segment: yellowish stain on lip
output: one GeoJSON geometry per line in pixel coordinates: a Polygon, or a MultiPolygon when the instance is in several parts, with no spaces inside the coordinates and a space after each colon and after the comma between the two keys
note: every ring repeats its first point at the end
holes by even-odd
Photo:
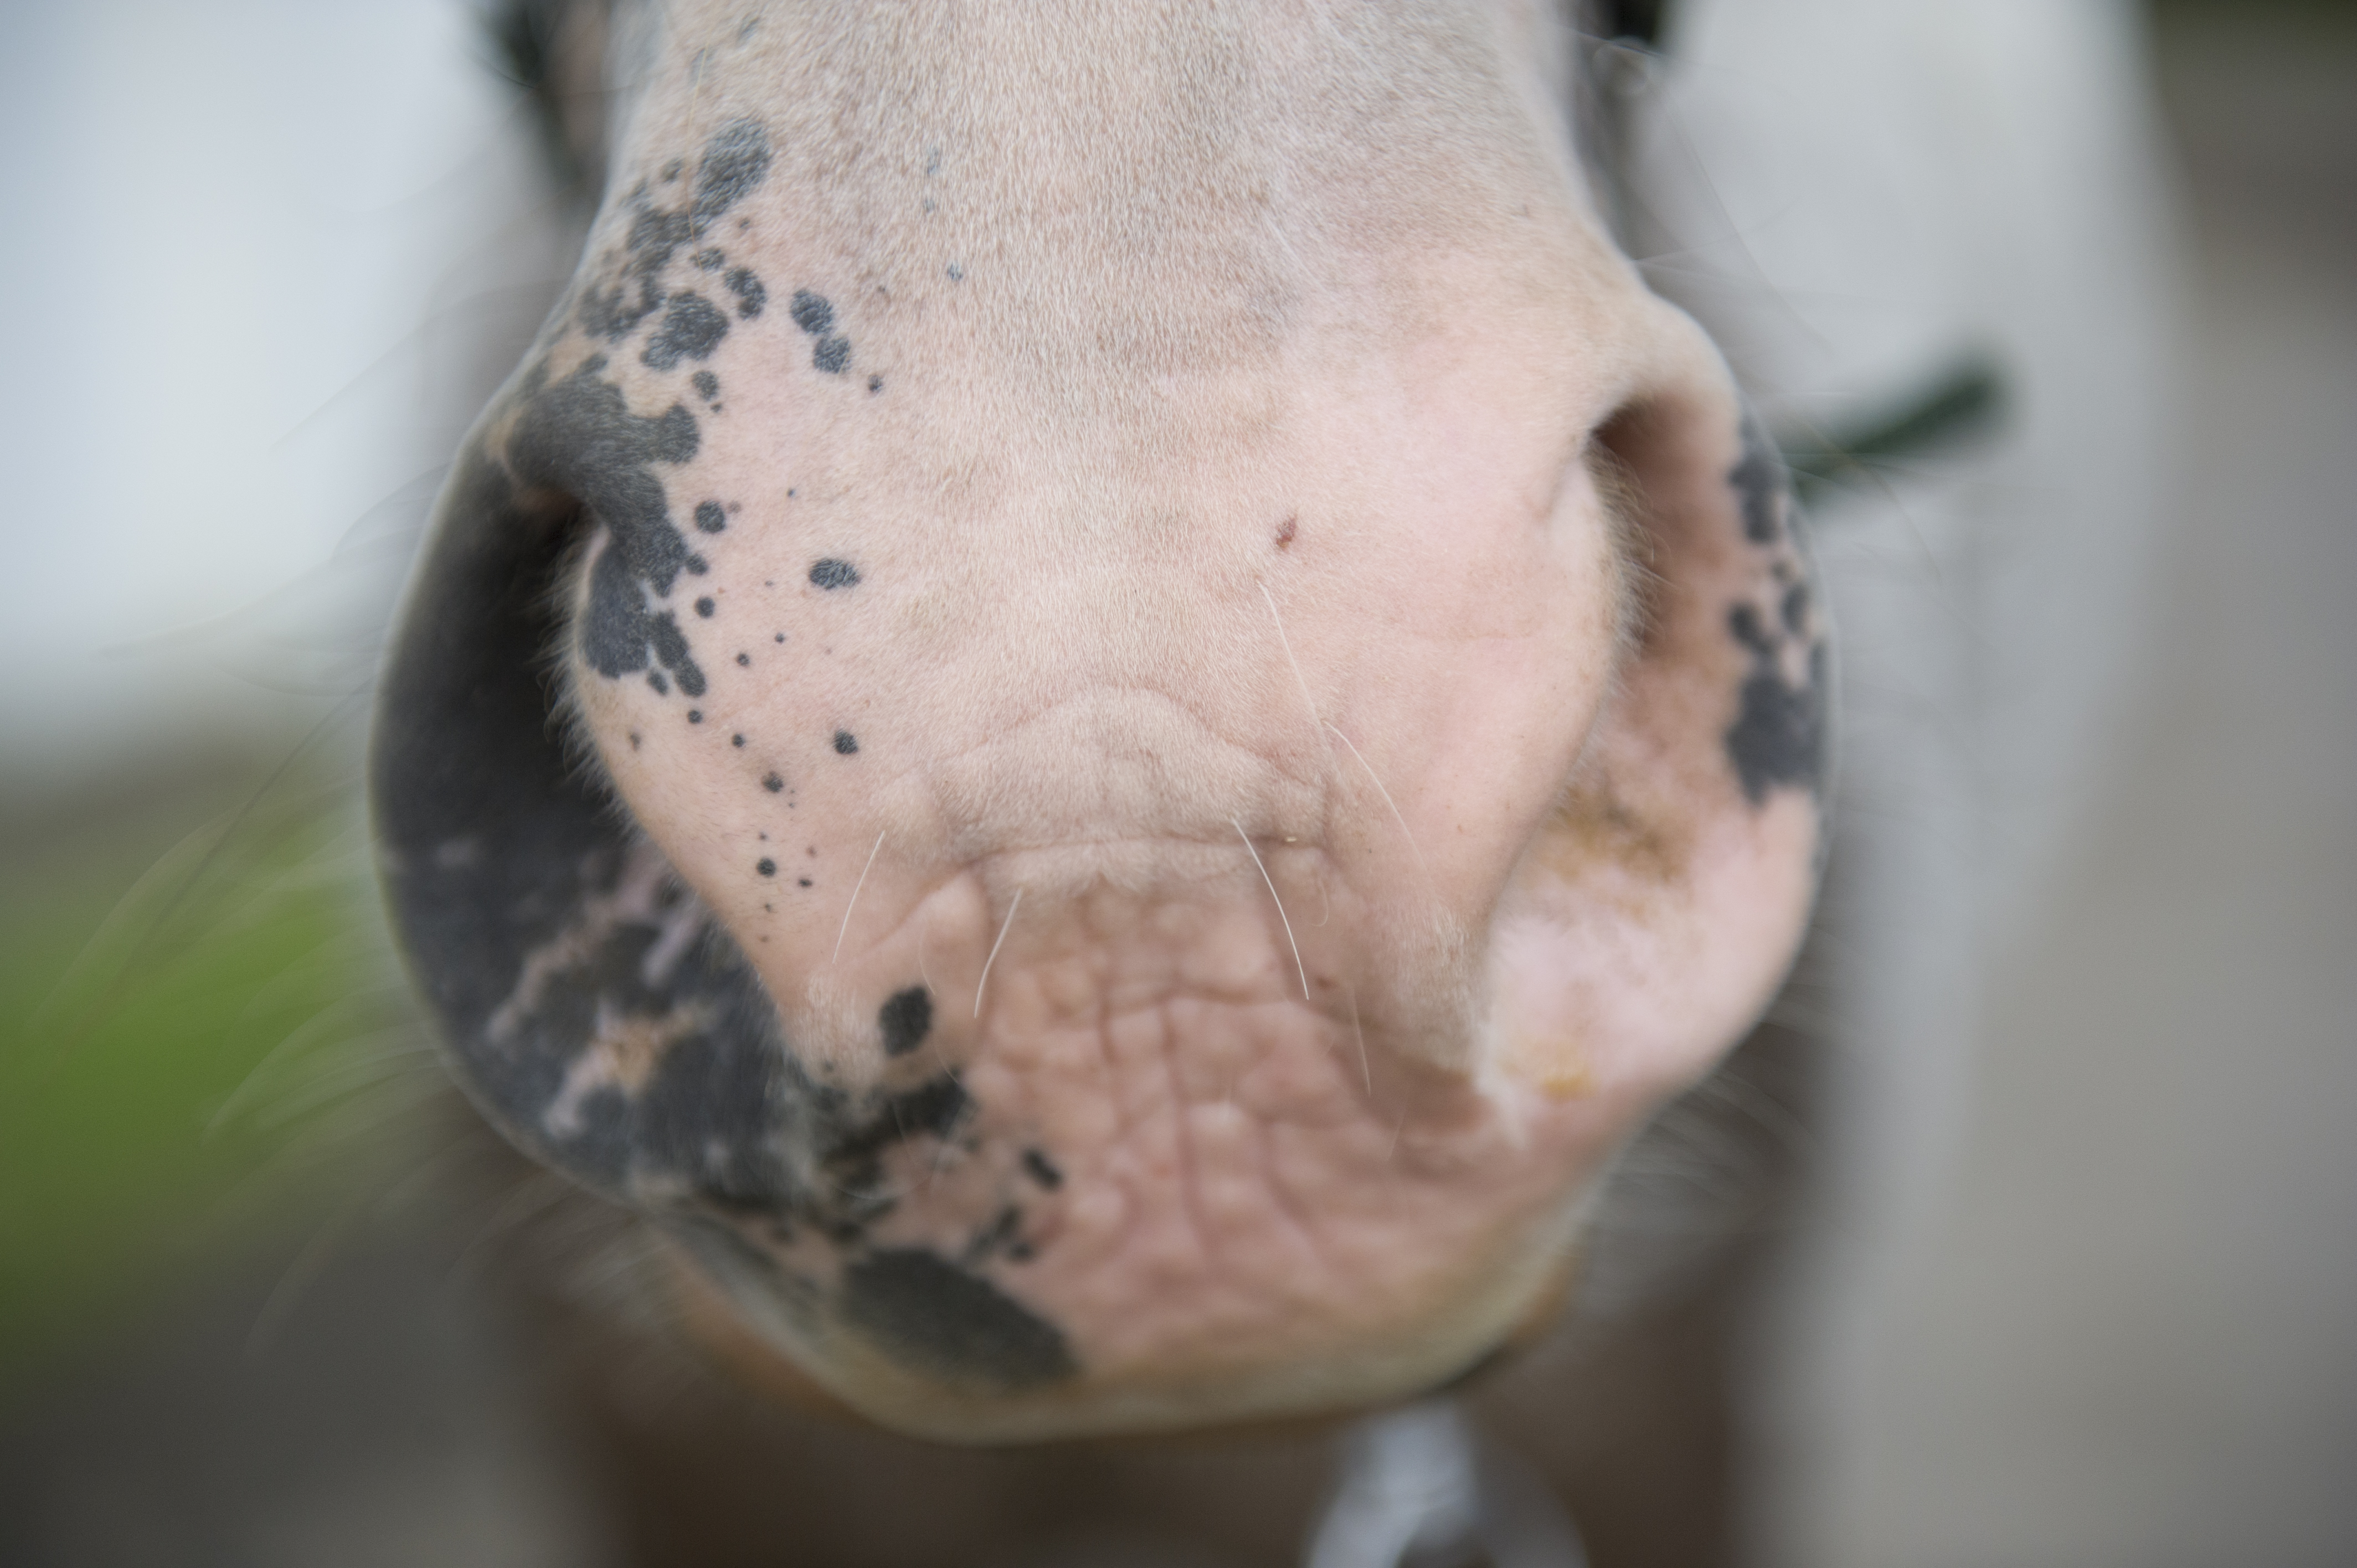
{"type": "Polygon", "coordinates": [[[1532,1079],[1534,1087],[1549,1101],[1563,1102],[1585,1097],[1595,1089],[1595,1075],[1586,1060],[1575,1058],[1553,1060],[1532,1079]]]}

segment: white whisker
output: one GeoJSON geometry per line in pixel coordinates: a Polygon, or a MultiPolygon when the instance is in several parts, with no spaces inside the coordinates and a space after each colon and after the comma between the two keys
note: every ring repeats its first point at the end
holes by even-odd
{"type": "Polygon", "coordinates": [[[1336,725],[1328,723],[1326,727],[1347,747],[1367,775],[1400,828],[1422,875],[1428,884],[1431,879],[1428,866],[1402,813],[1380,778],[1349,737],[1336,725]]]}
{"type": "Polygon", "coordinates": [[[879,830],[879,834],[848,902],[834,952],[830,959],[830,968],[839,956],[841,947],[847,933],[848,926],[858,896],[880,850],[885,835],[884,831],[879,830]]]}
{"type": "Polygon", "coordinates": [[[1355,990],[1346,986],[1346,996],[1350,1005],[1352,1025],[1361,1067],[1364,1088],[1371,1098],[1372,1093],[1371,1065],[1360,1015],[1356,1004],[1355,990]]]}
{"type": "Polygon", "coordinates": [[[1023,895],[1023,890],[1017,887],[996,938],[986,958],[978,981],[973,1015],[978,1019],[988,973],[1006,938],[1014,915],[1023,895]]]}
{"type": "Polygon", "coordinates": [[[1232,818],[1232,822],[1260,872],[1276,907],[1295,959],[1306,1003],[1311,999],[1304,964],[1287,917],[1270,875],[1249,837],[1236,819],[1232,818]]]}
{"type": "Polygon", "coordinates": [[[1283,650],[1312,720],[1313,725],[1323,724],[1303,672],[1292,650],[1273,597],[1265,582],[1258,585],[1271,613],[1283,650]]]}

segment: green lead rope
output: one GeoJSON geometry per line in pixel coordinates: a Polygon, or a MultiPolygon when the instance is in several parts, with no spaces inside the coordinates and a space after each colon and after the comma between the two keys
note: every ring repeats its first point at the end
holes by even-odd
{"type": "Polygon", "coordinates": [[[1792,472],[1797,497],[1804,505],[1828,493],[1860,484],[1879,484],[1876,470],[1993,434],[2006,413],[2005,380],[1994,359],[1975,353],[1959,360],[1892,412],[1855,422],[1848,429],[1791,434],[1778,442],[1792,472]]]}

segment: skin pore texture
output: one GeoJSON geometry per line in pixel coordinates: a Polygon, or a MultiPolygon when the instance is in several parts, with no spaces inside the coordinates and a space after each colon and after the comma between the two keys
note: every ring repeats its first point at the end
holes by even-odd
{"type": "Polygon", "coordinates": [[[470,1093],[528,1151],[653,1219],[699,1273],[694,1301],[852,1409],[899,1429],[974,1442],[1178,1428],[1341,1410],[1433,1388],[1485,1358],[1551,1295],[1613,1155],[1754,1021],[1790,963],[1814,888],[1826,692],[1823,631],[1777,465],[1699,330],[1645,291],[1589,211],[1544,73],[1540,22],[1513,9],[918,5],[677,7],[640,18],[611,188],[572,290],[470,440],[413,591],[380,718],[375,784],[395,918],[470,1093]]]}

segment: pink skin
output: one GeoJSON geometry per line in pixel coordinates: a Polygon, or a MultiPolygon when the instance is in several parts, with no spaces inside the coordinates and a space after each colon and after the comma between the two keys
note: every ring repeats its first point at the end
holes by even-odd
{"type": "MultiPolygon", "coordinates": [[[[973,1266],[1066,1337],[1081,1374],[1041,1390],[954,1387],[749,1295],[736,1304],[769,1342],[848,1404],[904,1430],[991,1441],[1275,1417],[1396,1398],[1452,1376],[1511,1333],[1556,1277],[1598,1177],[1646,1117],[1718,1059],[1773,994],[1807,918],[1819,831],[1813,799],[1792,788],[1748,800],[1725,750],[1749,657],[1726,632],[1730,604],[1773,601],[1776,553],[1745,542],[1734,490],[1738,412],[1724,367],[1690,323],[1646,294],[1545,156],[1491,170],[1461,221],[1404,233],[1348,215],[1302,241],[1280,332],[1200,348],[1201,332],[1125,355],[1101,348],[1155,307],[1099,249],[1049,252],[1039,211],[1086,201],[1087,147],[1035,148],[948,132],[974,181],[1036,195],[1030,230],[909,240],[842,220],[860,202],[915,209],[886,177],[830,190],[828,222],[795,208],[790,157],[748,201],[728,252],[772,282],[769,312],[737,325],[709,360],[725,390],[693,462],[664,478],[675,517],[708,495],[735,507],[671,601],[713,683],[696,701],[573,668],[583,725],[624,802],[758,970],[802,1060],[853,1090],[955,1067],[978,1108],[963,1139],[899,1147],[887,1163],[900,1198],[871,1240],[952,1255],[1015,1195],[1028,1253],[973,1266]],[[781,296],[806,279],[828,291],[855,350],[849,376],[820,375],[781,296]],[[878,1004],[920,983],[935,1003],[919,1066],[888,1062],[877,1040],[878,1004]],[[1616,465],[1643,495],[1635,545],[1621,541],[1598,478],[1616,465]],[[819,559],[856,565],[856,586],[813,586],[819,559]],[[1060,1183],[1027,1179],[1024,1149],[1051,1150],[1060,1183]]],[[[651,169],[720,112],[778,93],[784,58],[690,13],[669,34],[620,163],[651,169]],[[693,94],[676,61],[706,48],[693,94]]],[[[621,360],[608,374],[641,414],[667,407],[677,380],[621,360]]],[[[809,1235],[780,1249],[821,1280],[840,1263],[809,1235]]],[[[1500,116],[1526,115],[1536,88],[1504,75],[1500,116]]],[[[1272,23],[1272,58],[1315,44],[1272,23]]],[[[557,378],[592,348],[558,337],[557,378]]]]}

